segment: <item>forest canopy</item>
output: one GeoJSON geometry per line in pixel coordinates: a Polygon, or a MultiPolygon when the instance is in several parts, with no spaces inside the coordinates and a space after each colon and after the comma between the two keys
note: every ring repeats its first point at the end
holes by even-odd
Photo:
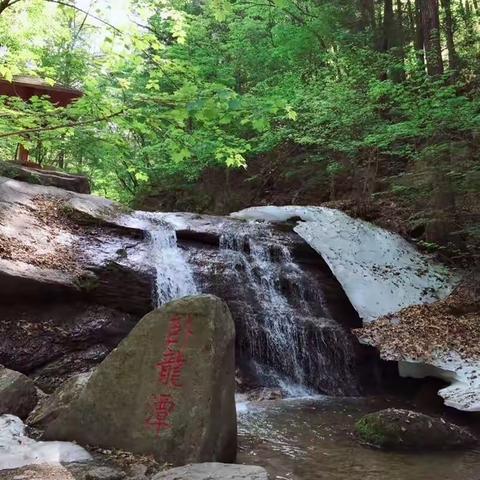
{"type": "MultiPolygon", "coordinates": [[[[286,151],[314,169],[316,186],[335,200],[347,181],[358,196],[380,195],[388,191],[422,205],[415,221],[452,218],[463,239],[480,235],[475,213],[470,207],[479,190],[480,168],[478,153],[480,119],[479,74],[480,5],[477,0],[127,0],[0,0],[0,75],[9,82],[17,75],[34,75],[50,83],[81,89],[85,96],[66,108],[57,107],[44,98],[34,98],[28,103],[9,97],[0,97],[0,155],[4,160],[14,159],[20,141],[30,150],[31,159],[44,166],[54,166],[90,174],[96,192],[127,204],[159,182],[194,182],[209,168],[242,169],[272,153],[286,151]]],[[[282,173],[296,175],[287,164],[282,173]]]]}

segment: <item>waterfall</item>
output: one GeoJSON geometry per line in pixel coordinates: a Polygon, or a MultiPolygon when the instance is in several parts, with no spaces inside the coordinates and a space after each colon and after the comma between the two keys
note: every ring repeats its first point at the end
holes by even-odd
{"type": "Polygon", "coordinates": [[[263,386],[278,387],[293,396],[316,392],[338,395],[354,395],[358,393],[358,375],[356,369],[356,352],[352,335],[336,319],[336,315],[343,315],[338,309],[338,303],[332,303],[332,283],[317,266],[298,264],[292,254],[299,246],[296,235],[288,230],[279,230],[274,227],[230,220],[221,217],[199,216],[191,214],[148,214],[150,223],[151,259],[157,273],[157,297],[159,306],[173,299],[199,292],[213,294],[226,301],[235,320],[237,340],[236,353],[240,381],[249,386],[263,386]],[[175,229],[183,233],[182,248],[178,248],[175,229]],[[334,315],[329,311],[328,306],[333,307],[334,315]]]}
{"type": "Polygon", "coordinates": [[[177,245],[177,241],[175,232],[171,226],[164,224],[158,224],[155,229],[149,232],[151,247],[151,261],[156,271],[156,289],[157,307],[174,299],[197,293],[197,289],[193,277],[191,269],[177,245]]]}
{"type": "Polygon", "coordinates": [[[239,289],[249,289],[248,296],[254,299],[255,306],[252,310],[243,312],[245,325],[241,332],[243,347],[260,375],[269,382],[289,392],[298,392],[298,385],[317,390],[337,394],[356,394],[357,386],[353,370],[353,357],[351,341],[342,327],[332,318],[323,300],[321,286],[308,276],[293,260],[287,246],[276,243],[274,238],[270,239],[260,236],[235,232],[222,234],[220,241],[220,246],[224,259],[235,278],[239,289]],[[315,313],[311,305],[317,306],[315,313]]]}

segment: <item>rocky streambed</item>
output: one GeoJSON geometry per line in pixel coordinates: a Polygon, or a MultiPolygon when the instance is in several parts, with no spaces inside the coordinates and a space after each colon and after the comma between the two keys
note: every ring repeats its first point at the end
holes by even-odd
{"type": "Polygon", "coordinates": [[[261,465],[269,471],[272,479],[287,480],[387,480],[476,480],[480,471],[480,450],[476,448],[468,450],[432,451],[425,450],[409,451],[387,451],[366,447],[359,442],[355,430],[355,424],[363,415],[386,408],[399,407],[413,408],[411,402],[395,398],[333,398],[324,396],[257,403],[241,402],[237,404],[239,427],[239,461],[261,465]]]}
{"type": "MultiPolygon", "coordinates": [[[[473,299],[466,309],[457,290],[447,298],[459,279],[397,236],[333,210],[316,207],[271,207],[252,209],[227,217],[179,213],[134,212],[102,198],[0,177],[0,363],[9,368],[0,387],[4,392],[0,413],[17,414],[52,440],[78,440],[87,447],[94,461],[50,469],[41,467],[7,473],[26,478],[121,479],[150,480],[169,460],[180,465],[186,461],[233,460],[235,421],[233,410],[234,370],[237,390],[252,399],[268,400],[238,403],[239,461],[266,467],[272,478],[297,480],[330,478],[476,480],[474,472],[480,468],[479,451],[444,453],[386,453],[361,446],[354,424],[364,414],[387,407],[418,407],[402,400],[377,399],[393,386],[412,396],[417,389],[398,375],[413,377],[438,376],[452,385],[440,391],[447,403],[461,410],[478,411],[478,353],[475,347],[477,308],[473,299]],[[182,386],[180,374],[185,364],[184,350],[178,351],[173,365],[170,350],[160,352],[158,345],[173,338],[153,322],[147,329],[140,321],[150,310],[179,297],[212,293],[226,302],[237,334],[222,342],[217,327],[203,332],[188,379],[188,401],[174,425],[180,430],[153,449],[156,439],[145,439],[144,422],[153,422],[161,430],[170,426],[166,419],[185,398],[180,395],[166,403],[165,392],[157,392],[146,402],[143,393],[151,391],[140,380],[147,378],[156,389],[165,377],[155,375],[155,361],[167,363],[174,388],[182,386]],[[228,343],[228,361],[212,362],[228,343]],[[211,439],[210,444],[199,449],[189,438],[211,439]],[[228,404],[228,421],[218,421],[218,413],[228,404]],[[139,375],[147,357],[151,364],[147,374],[139,375]],[[118,458],[130,458],[129,450],[137,453],[124,466],[118,458]],[[39,400],[41,413],[28,414],[39,400]],[[158,416],[145,418],[145,405],[158,416]],[[227,425],[228,435],[215,434],[227,425]],[[198,396],[209,384],[214,390],[198,396]],[[206,404],[197,412],[199,397],[206,404]],[[116,414],[128,404],[123,418],[116,414]],[[157,453],[159,464],[147,453],[157,453]]],[[[225,478],[266,479],[264,470],[240,471],[219,465],[196,467],[159,478],[225,478]]],[[[31,443],[25,436],[25,443],[68,462],[50,445],[31,443]]],[[[24,438],[21,424],[3,417],[15,431],[12,439],[24,438]]],[[[461,423],[471,421],[474,416],[453,418],[461,423]]],[[[426,403],[435,403],[435,392],[431,390],[426,403]]],[[[12,446],[7,439],[0,449],[12,446]]]]}

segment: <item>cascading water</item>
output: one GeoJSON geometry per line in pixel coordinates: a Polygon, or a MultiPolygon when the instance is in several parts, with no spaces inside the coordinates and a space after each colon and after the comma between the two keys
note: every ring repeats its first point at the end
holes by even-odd
{"type": "Polygon", "coordinates": [[[336,319],[350,322],[355,313],[328,269],[313,251],[304,252],[305,244],[291,230],[215,217],[190,214],[168,214],[148,214],[151,227],[152,261],[157,271],[158,304],[197,292],[214,294],[226,301],[235,320],[237,335],[236,357],[241,381],[250,389],[258,386],[281,387],[290,397],[319,392],[335,395],[356,395],[359,390],[355,339],[336,319]],[[177,247],[176,230],[181,237],[181,248],[177,247]]]}
{"type": "Polygon", "coordinates": [[[169,225],[163,224],[159,224],[154,230],[150,231],[151,251],[152,256],[151,260],[156,270],[156,289],[157,305],[159,306],[174,299],[197,293],[197,289],[193,277],[191,269],[177,245],[177,240],[175,232],[169,225]]]}
{"type": "Polygon", "coordinates": [[[257,311],[243,311],[245,326],[242,330],[243,344],[257,371],[268,382],[281,387],[289,393],[297,394],[299,385],[336,394],[356,394],[357,385],[353,371],[353,361],[352,344],[343,328],[332,319],[323,299],[321,287],[294,262],[287,246],[276,244],[275,240],[236,232],[223,234],[220,239],[220,247],[224,258],[239,285],[250,291],[249,296],[254,298],[257,311]],[[316,305],[317,311],[313,312],[312,305],[316,305]]]}

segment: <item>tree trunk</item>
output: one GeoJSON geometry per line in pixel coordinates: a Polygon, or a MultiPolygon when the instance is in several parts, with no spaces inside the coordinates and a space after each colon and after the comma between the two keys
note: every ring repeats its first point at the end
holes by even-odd
{"type": "Polygon", "coordinates": [[[424,65],[425,62],[424,57],[424,34],[422,21],[421,4],[421,0],[415,0],[415,33],[414,46],[417,53],[417,58],[420,64],[424,65]]]}
{"type": "Polygon", "coordinates": [[[440,31],[439,8],[438,0],[420,0],[424,38],[425,53],[427,61],[427,72],[432,76],[444,74],[443,61],[441,52],[440,31]]]}
{"type": "Polygon", "coordinates": [[[383,34],[382,51],[386,52],[395,46],[395,28],[394,21],[393,0],[384,0],[384,11],[383,30],[383,34]]]}
{"type": "Polygon", "coordinates": [[[444,11],[445,23],[445,33],[447,45],[448,53],[449,68],[452,70],[456,70],[458,67],[458,56],[456,50],[454,38],[455,25],[453,15],[452,16],[451,0],[441,0],[441,4],[444,11]]]}
{"type": "Polygon", "coordinates": [[[375,31],[376,24],[375,11],[375,7],[374,0],[359,0],[359,6],[361,18],[361,27],[364,31],[370,28],[375,31]]]}
{"type": "Polygon", "coordinates": [[[385,0],[384,7],[383,39],[382,46],[382,51],[387,52],[391,52],[392,56],[398,61],[390,68],[389,75],[394,82],[400,82],[405,78],[404,67],[403,32],[403,14],[400,3],[400,0],[397,0],[397,15],[395,15],[393,5],[393,0],[385,0]]]}
{"type": "Polygon", "coordinates": [[[402,81],[406,79],[405,70],[405,41],[404,24],[403,26],[404,18],[404,13],[403,9],[402,0],[397,0],[397,7],[395,27],[395,42],[397,49],[396,54],[399,62],[397,75],[399,76],[399,80],[402,81]]]}
{"type": "Polygon", "coordinates": [[[407,12],[409,23],[408,21],[409,27],[409,39],[415,39],[416,26],[415,19],[415,14],[414,9],[412,4],[412,0],[407,0],[407,12]]]}

